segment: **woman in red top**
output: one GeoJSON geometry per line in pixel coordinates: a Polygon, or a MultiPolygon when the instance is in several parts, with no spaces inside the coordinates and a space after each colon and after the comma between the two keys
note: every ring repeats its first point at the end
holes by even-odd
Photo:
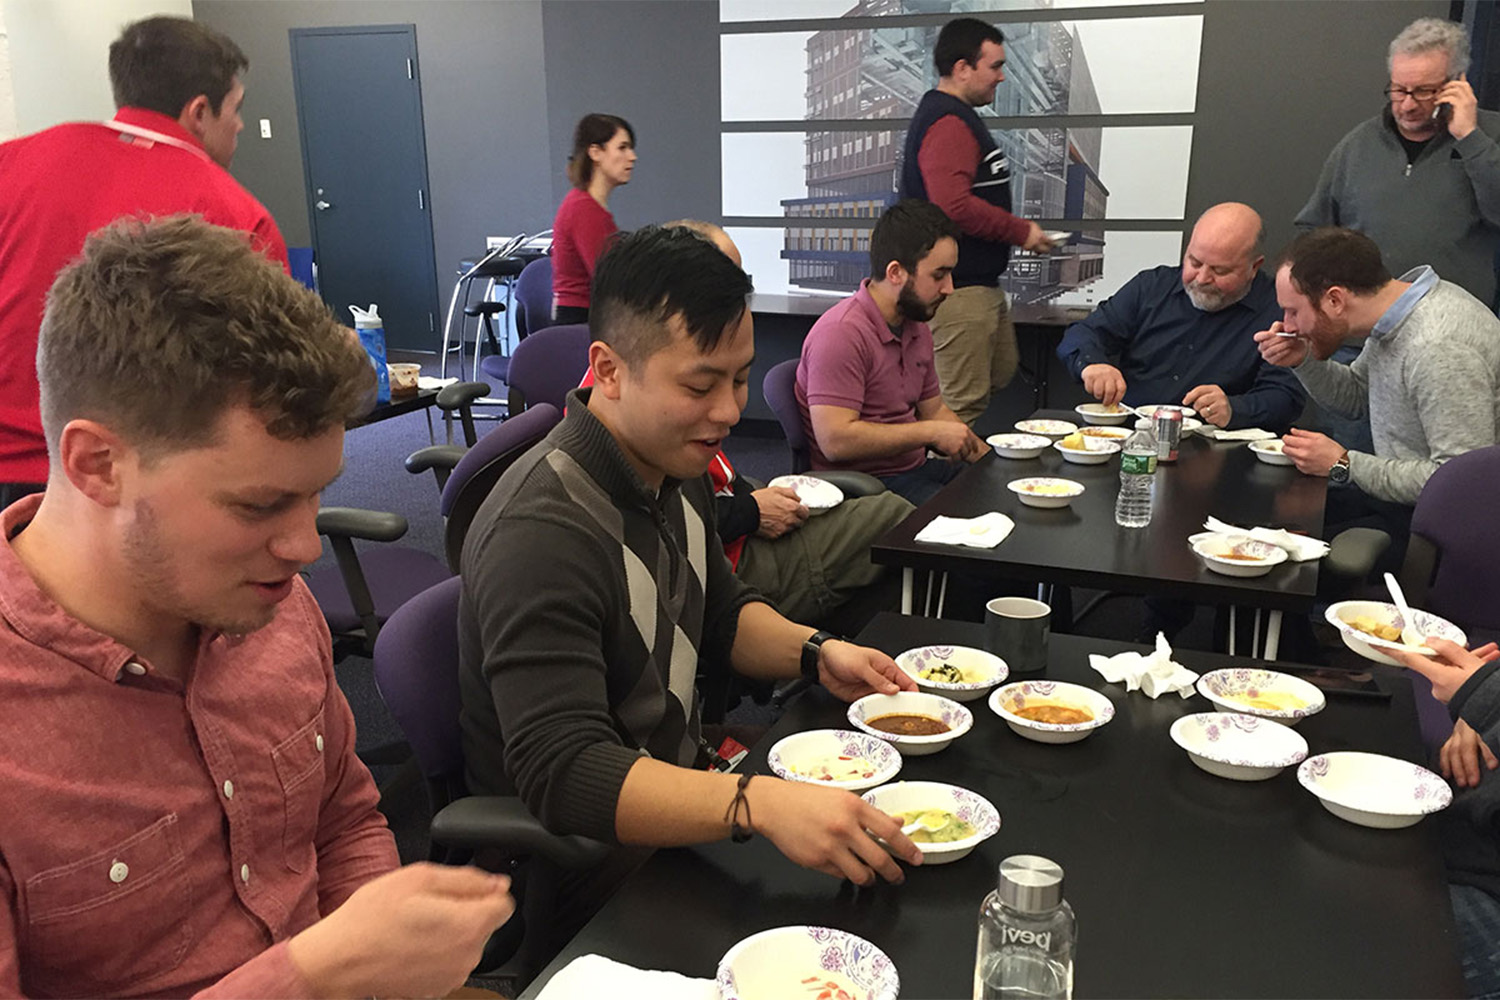
{"type": "Polygon", "coordinates": [[[588,319],[590,285],[596,262],[610,236],[618,229],[606,205],[613,189],[629,182],[636,158],[634,130],[624,119],[608,114],[589,114],[578,122],[567,172],[573,187],[557,210],[553,227],[552,261],[555,321],[560,324],[585,323],[588,319]]]}

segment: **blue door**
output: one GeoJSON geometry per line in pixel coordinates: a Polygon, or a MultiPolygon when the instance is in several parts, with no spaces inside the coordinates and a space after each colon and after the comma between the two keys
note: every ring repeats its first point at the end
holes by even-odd
{"type": "Polygon", "coordinates": [[[436,283],[425,138],[421,104],[414,25],[291,29],[292,63],[310,217],[321,293],[342,323],[353,324],[348,306],[378,303],[389,347],[411,350],[438,350],[436,283]]]}

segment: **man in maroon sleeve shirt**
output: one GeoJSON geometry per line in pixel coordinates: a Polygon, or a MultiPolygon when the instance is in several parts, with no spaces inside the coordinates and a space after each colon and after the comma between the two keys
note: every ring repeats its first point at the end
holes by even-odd
{"type": "Polygon", "coordinates": [[[940,32],[933,52],[940,85],[922,96],[908,129],[899,188],[902,198],[918,198],[937,204],[961,229],[958,265],[952,273],[954,288],[931,322],[937,371],[945,404],[969,426],[984,413],[993,390],[1005,387],[1014,375],[1018,358],[1014,330],[1004,292],[998,286],[999,275],[1006,270],[1012,244],[1029,251],[1046,251],[1052,247],[1039,225],[1011,214],[1010,165],[974,109],[992,104],[997,85],[1004,80],[1004,35],[992,25],[971,17],[948,22],[940,32]]]}
{"type": "Polygon", "coordinates": [[[42,487],[49,463],[38,410],[38,390],[34,362],[45,294],[61,268],[78,254],[87,234],[124,215],[199,214],[210,223],[249,232],[255,246],[284,267],[288,256],[282,237],[269,212],[227,172],[241,131],[242,75],[249,63],[233,41],[187,18],[156,17],[130,24],[110,47],[109,70],[118,112],[110,122],[64,124],[0,145],[0,326],[0,506],[42,487]]]}
{"type": "Polygon", "coordinates": [[[244,235],[180,215],[153,222],[126,219],[91,236],[49,293],[37,361],[50,462],[47,488],[0,511],[0,996],[176,996],[277,997],[440,996],[465,980],[490,933],[512,910],[505,879],[473,870],[423,865],[401,868],[369,774],[355,756],[353,716],[334,679],[328,628],[297,570],[321,553],[315,522],[320,492],[340,471],[344,422],[364,405],[374,382],[364,352],[315,296],[253,250],[244,235]]]}

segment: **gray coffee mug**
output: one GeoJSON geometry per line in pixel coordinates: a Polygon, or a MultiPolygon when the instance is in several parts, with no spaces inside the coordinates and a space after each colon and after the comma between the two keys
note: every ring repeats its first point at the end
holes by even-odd
{"type": "Polygon", "coordinates": [[[985,622],[985,648],[1005,660],[1013,677],[1041,674],[1047,666],[1051,607],[1042,601],[1021,597],[999,597],[986,603],[985,622]]]}

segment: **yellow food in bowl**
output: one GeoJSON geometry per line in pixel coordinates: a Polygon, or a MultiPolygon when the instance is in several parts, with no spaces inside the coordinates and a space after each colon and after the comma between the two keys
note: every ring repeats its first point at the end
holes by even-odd
{"type": "Polygon", "coordinates": [[[938,810],[914,810],[895,814],[904,826],[923,818],[926,825],[939,828],[934,830],[919,827],[907,836],[915,843],[948,843],[963,840],[975,835],[976,831],[973,825],[958,818],[949,812],[938,810]]]}
{"type": "Polygon", "coordinates": [[[1225,699],[1262,711],[1292,711],[1304,708],[1308,705],[1305,700],[1283,692],[1261,692],[1255,696],[1243,693],[1225,695],[1225,699]]]}
{"type": "Polygon", "coordinates": [[[1087,446],[1083,434],[1079,432],[1068,435],[1061,440],[1061,446],[1073,450],[1086,450],[1087,446]]]}
{"type": "Polygon", "coordinates": [[[951,663],[943,662],[920,671],[918,675],[920,679],[932,682],[951,683],[977,683],[985,681],[988,676],[983,670],[965,669],[951,663]]]}
{"type": "Polygon", "coordinates": [[[1345,623],[1356,630],[1386,641],[1397,642],[1401,641],[1401,630],[1392,625],[1383,623],[1371,617],[1363,616],[1358,616],[1351,619],[1345,619],[1345,623]]]}
{"type": "Polygon", "coordinates": [[[1056,704],[1040,704],[1017,708],[1013,707],[1008,710],[1016,716],[1030,721],[1048,724],[1073,725],[1092,721],[1094,717],[1091,712],[1078,707],[1056,704]]]}

